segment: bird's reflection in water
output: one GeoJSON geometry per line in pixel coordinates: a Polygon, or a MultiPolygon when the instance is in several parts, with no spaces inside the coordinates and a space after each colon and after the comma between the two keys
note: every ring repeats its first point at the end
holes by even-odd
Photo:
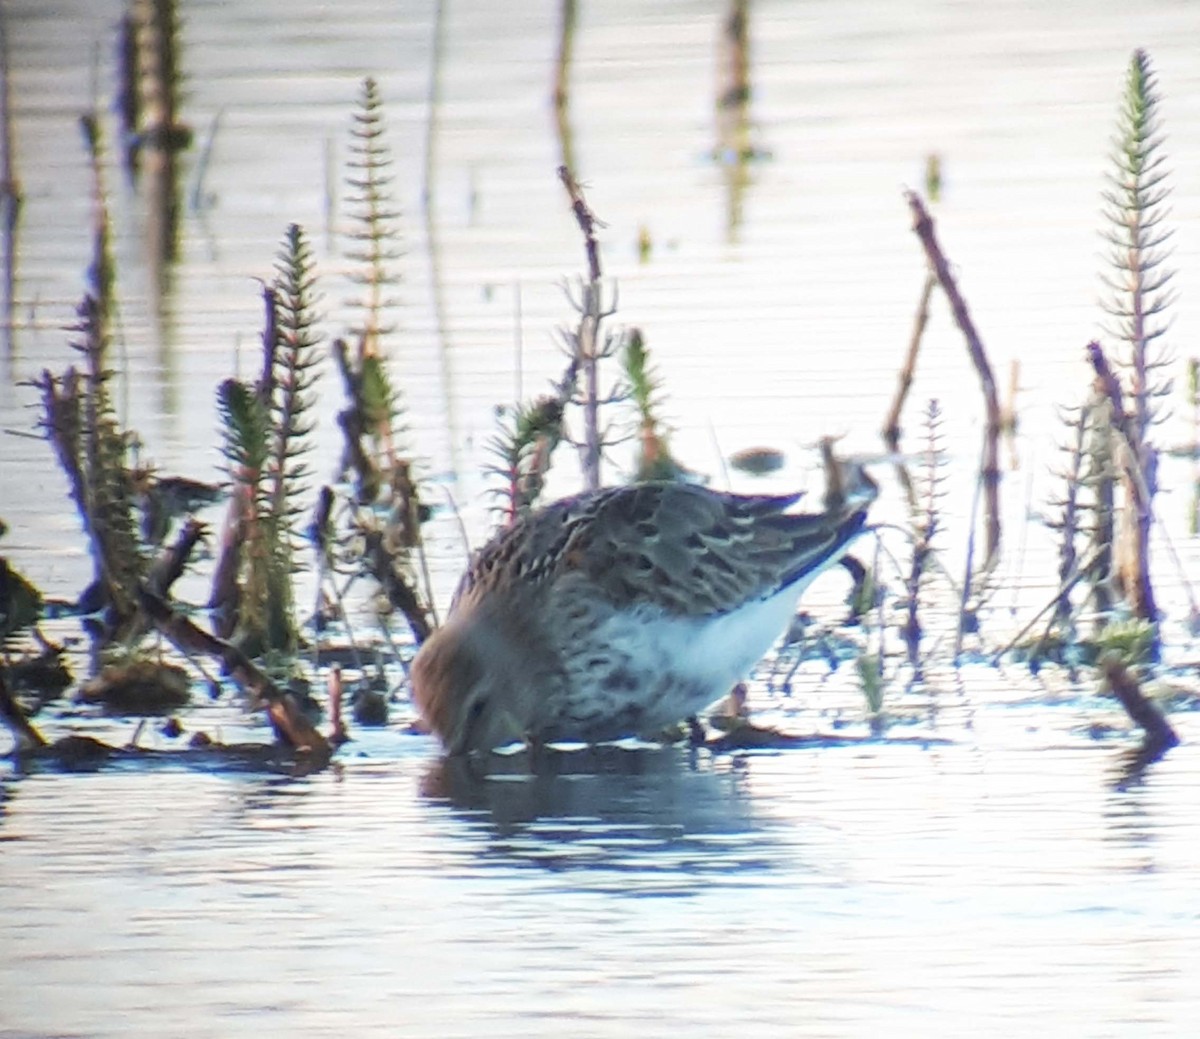
{"type": "Polygon", "coordinates": [[[623,887],[631,894],[686,893],[691,880],[744,884],[753,873],[797,868],[796,848],[788,848],[770,814],[747,789],[747,760],[695,756],[678,747],[628,749],[612,746],[598,746],[574,751],[541,753],[532,761],[529,755],[440,758],[423,778],[422,796],[447,803],[483,844],[475,849],[486,858],[530,864],[552,871],[589,871],[587,886],[623,887]]]}

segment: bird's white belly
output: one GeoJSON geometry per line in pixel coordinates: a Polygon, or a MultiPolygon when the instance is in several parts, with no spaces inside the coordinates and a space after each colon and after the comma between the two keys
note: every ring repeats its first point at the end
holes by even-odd
{"type": "Polygon", "coordinates": [[[619,613],[606,620],[595,630],[594,643],[623,658],[638,680],[628,699],[643,703],[648,729],[663,728],[700,711],[730,691],[735,684],[745,678],[787,626],[794,613],[801,589],[793,586],[764,599],[749,603],[727,613],[706,617],[678,617],[646,609],[619,613]]]}

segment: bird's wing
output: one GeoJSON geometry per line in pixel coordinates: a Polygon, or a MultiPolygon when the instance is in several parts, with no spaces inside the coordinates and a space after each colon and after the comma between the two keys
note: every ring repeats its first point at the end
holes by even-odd
{"type": "Polygon", "coordinates": [[[860,531],[866,516],[861,501],[821,514],[788,513],[783,511],[799,497],[746,497],[721,494],[685,484],[647,484],[625,488],[596,500],[585,522],[570,523],[555,568],[560,576],[580,574],[617,607],[645,603],[682,615],[698,616],[724,612],[766,596],[812,572],[833,557],[860,531]]]}

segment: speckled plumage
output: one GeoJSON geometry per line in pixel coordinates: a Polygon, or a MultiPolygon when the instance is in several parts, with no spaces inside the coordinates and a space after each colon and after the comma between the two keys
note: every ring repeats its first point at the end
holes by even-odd
{"type": "Polygon", "coordinates": [[[856,468],[850,491],[817,515],[786,512],[799,496],[737,496],[679,483],[640,484],[604,490],[556,502],[501,532],[474,557],[460,583],[446,624],[425,643],[413,664],[414,697],[424,719],[451,753],[489,749],[514,741],[603,740],[632,735],[652,736],[714,702],[745,676],[789,622],[802,589],[825,567],[836,560],[862,528],[876,486],[856,468]]]}

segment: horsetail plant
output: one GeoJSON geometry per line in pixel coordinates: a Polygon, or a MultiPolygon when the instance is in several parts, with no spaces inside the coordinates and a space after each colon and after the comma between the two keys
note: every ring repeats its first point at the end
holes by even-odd
{"type": "Polygon", "coordinates": [[[86,600],[106,606],[116,634],[136,617],[136,588],[146,569],[137,532],[133,478],[127,461],[131,438],[120,423],[111,388],[114,372],[110,365],[111,317],[114,308],[115,268],[111,245],[111,226],[104,175],[104,155],[98,119],[89,113],[80,120],[91,167],[93,215],[92,228],[92,258],[87,272],[88,290],[77,309],[77,323],[70,329],[76,336],[71,345],[83,358],[82,372],[73,366],[57,377],[45,370],[38,383],[43,399],[43,427],[68,478],[72,495],[91,545],[96,578],[86,600]]]}
{"type": "MultiPolygon", "coordinates": [[[[1161,419],[1162,400],[1171,390],[1166,368],[1172,358],[1160,340],[1170,325],[1165,315],[1175,295],[1168,286],[1175,271],[1164,265],[1171,251],[1166,246],[1173,232],[1166,226],[1168,193],[1155,75],[1146,51],[1138,49],[1130,60],[1111,158],[1112,166],[1103,196],[1109,271],[1102,275],[1108,294],[1104,304],[1109,320],[1105,329],[1110,339],[1121,344],[1114,358],[1123,374],[1129,410],[1110,392],[1119,386],[1114,379],[1106,384],[1129,461],[1122,479],[1125,501],[1117,547],[1122,590],[1136,616],[1154,622],[1157,614],[1149,567],[1149,542],[1156,482],[1157,452],[1150,439],[1152,428],[1161,419]]],[[[1103,356],[1098,346],[1092,353],[1093,363],[1103,380],[1103,356]]]]}
{"type": "Polygon", "coordinates": [[[400,392],[389,376],[383,339],[397,327],[387,320],[387,314],[398,302],[385,294],[401,280],[393,264],[401,256],[398,208],[392,196],[392,156],[387,142],[381,95],[373,77],[364,80],[357,110],[353,113],[346,199],[349,216],[346,257],[353,265],[347,276],[363,293],[347,302],[359,316],[348,336],[355,342],[353,349],[343,340],[335,342],[335,356],[351,405],[338,416],[347,441],[340,476],[354,469],[358,483],[357,494],[361,504],[372,504],[386,485],[388,473],[396,466],[396,438],[404,429],[396,423],[403,410],[400,392]],[[371,445],[369,454],[364,446],[363,437],[371,445]]]}
{"type": "Polygon", "coordinates": [[[71,366],[59,377],[45,370],[38,382],[43,402],[42,426],[70,483],[70,491],[91,545],[95,572],[94,591],[83,598],[109,608],[114,626],[119,630],[136,615],[136,589],[146,567],[137,534],[132,476],[127,463],[128,437],[118,424],[109,387],[112,374],[106,363],[109,341],[100,301],[89,293],[80,303],[73,347],[84,356],[83,372],[71,366]]]}
{"type": "Polygon", "coordinates": [[[1105,305],[1111,319],[1107,331],[1128,348],[1121,365],[1129,369],[1135,432],[1143,440],[1159,416],[1159,402],[1171,389],[1162,370],[1171,360],[1165,348],[1156,342],[1170,325],[1163,315],[1176,294],[1167,288],[1175,272],[1163,266],[1171,250],[1164,248],[1174,231],[1162,226],[1168,215],[1164,139],[1159,127],[1157,81],[1145,51],[1137,50],[1131,59],[1112,157],[1114,169],[1108,176],[1110,187],[1103,194],[1108,231],[1104,235],[1111,248],[1108,259],[1113,273],[1101,276],[1111,295],[1105,305]]]}
{"type": "Polygon", "coordinates": [[[1044,522],[1058,536],[1058,586],[1046,630],[1028,649],[1028,662],[1035,671],[1047,657],[1071,664],[1086,657],[1086,648],[1079,635],[1078,606],[1071,594],[1078,584],[1085,584],[1087,598],[1103,626],[1111,608],[1107,585],[1111,577],[1113,516],[1113,469],[1110,402],[1102,392],[1095,388],[1080,407],[1063,409],[1061,418],[1071,440],[1060,447],[1066,463],[1054,473],[1061,482],[1062,492],[1048,503],[1055,513],[1044,522]]]}
{"type": "Polygon", "coordinates": [[[661,381],[649,364],[649,353],[641,330],[634,328],[627,335],[621,357],[629,397],[636,411],[638,448],[635,480],[670,480],[679,478],[683,471],[671,454],[668,441],[658,412],[661,381]]]}
{"type": "Polygon", "coordinates": [[[510,525],[530,511],[540,498],[553,453],[564,436],[564,407],[573,390],[574,380],[572,376],[568,386],[560,386],[557,393],[546,395],[529,404],[519,405],[501,417],[500,428],[489,443],[489,449],[496,461],[489,466],[489,472],[499,476],[503,482],[497,493],[502,499],[501,511],[503,525],[510,525]]]}
{"type": "Polygon", "coordinates": [[[131,473],[127,464],[129,438],[120,426],[110,391],[111,370],[108,366],[107,354],[110,341],[99,304],[89,295],[79,307],[78,339],[72,344],[85,358],[82,393],[82,457],[90,518],[100,548],[99,557],[110,601],[117,609],[118,616],[130,616],[135,612],[131,594],[144,569],[143,558],[140,552],[131,473]]]}
{"type": "Polygon", "coordinates": [[[362,289],[362,296],[349,302],[361,315],[361,322],[351,330],[359,340],[361,355],[372,356],[383,354],[380,339],[396,328],[386,322],[386,312],[397,303],[385,294],[401,280],[392,265],[403,254],[400,248],[399,211],[392,197],[392,158],[388,144],[381,97],[375,79],[368,77],[363,82],[358,109],[354,112],[351,133],[347,203],[351,227],[345,234],[349,242],[345,257],[357,266],[347,276],[362,289]]]}
{"type": "Polygon", "coordinates": [[[390,374],[384,340],[397,327],[387,316],[399,303],[387,293],[401,281],[394,264],[402,255],[398,208],[392,194],[392,159],[377,81],[369,77],[363,80],[358,109],[354,112],[346,182],[348,219],[346,258],[354,265],[347,276],[362,292],[348,303],[360,317],[346,338],[334,340],[334,358],[341,375],[349,404],[337,416],[343,433],[344,449],[339,479],[352,471],[356,485],[350,515],[353,535],[348,552],[376,579],[389,603],[404,615],[418,644],[437,624],[420,525],[429,512],[420,500],[412,461],[397,444],[405,429],[401,422],[404,411],[401,392],[390,374]],[[424,589],[418,589],[417,571],[423,576],[424,589]]]}
{"type": "Polygon", "coordinates": [[[318,298],[311,250],[301,227],[294,224],[289,226],[276,262],[276,277],[271,291],[274,307],[273,387],[269,399],[273,448],[269,462],[271,478],[271,511],[284,526],[289,546],[298,530],[299,518],[305,507],[303,500],[313,473],[303,459],[311,447],[310,437],[314,423],[307,415],[315,402],[313,390],[317,376],[316,366],[320,360],[317,347],[322,337],[316,329],[318,298]]]}
{"type": "Polygon", "coordinates": [[[244,649],[252,655],[274,652],[289,656],[300,643],[295,621],[292,574],[298,567],[298,543],[304,508],[302,500],[312,474],[304,459],[309,450],[313,425],[308,415],[312,405],[320,336],[316,331],[316,295],[311,252],[301,227],[290,225],[277,258],[275,281],[264,291],[266,326],[263,337],[264,360],[260,379],[252,386],[230,378],[218,389],[218,406],[224,433],[224,451],[234,488],[224,550],[215,575],[212,605],[227,616],[226,633],[235,631],[244,649]]]}
{"type": "Polygon", "coordinates": [[[256,388],[232,378],[221,383],[217,392],[217,406],[223,434],[222,450],[233,487],[221,553],[214,571],[209,607],[214,611],[214,626],[218,636],[229,638],[241,627],[243,607],[247,629],[256,633],[265,630],[265,604],[269,553],[265,546],[266,538],[259,517],[265,494],[265,472],[270,440],[269,415],[264,396],[256,388]],[[246,573],[242,581],[243,563],[246,573]]]}
{"type": "Polygon", "coordinates": [[[1090,506],[1084,496],[1087,486],[1085,467],[1088,461],[1087,439],[1093,405],[1086,402],[1067,423],[1074,439],[1073,444],[1063,449],[1067,456],[1066,465],[1058,474],[1062,482],[1063,496],[1052,503],[1058,508],[1058,517],[1048,521],[1047,526],[1059,534],[1059,591],[1054,608],[1052,623],[1065,645],[1075,642],[1074,612],[1070,595],[1071,582],[1079,565],[1078,537],[1084,516],[1090,506]]]}
{"type": "Polygon", "coordinates": [[[921,470],[918,477],[919,507],[912,519],[912,553],[910,566],[905,581],[905,619],[901,628],[901,635],[906,647],[908,661],[914,672],[914,680],[919,681],[923,678],[920,649],[923,632],[919,611],[926,575],[933,561],[933,540],[940,528],[939,503],[944,494],[944,453],[941,440],[941,408],[936,398],[928,402],[924,418],[926,445],[921,457],[921,470]]]}
{"type": "Polygon", "coordinates": [[[385,294],[401,280],[394,263],[402,256],[399,209],[392,195],[392,161],[380,92],[373,77],[363,81],[358,110],[353,115],[346,200],[350,219],[346,256],[355,266],[347,276],[362,289],[362,295],[348,302],[362,317],[349,331],[356,344],[352,350],[343,339],[335,343],[335,355],[351,404],[339,417],[348,442],[342,472],[352,469],[357,473],[359,504],[372,505],[384,491],[391,506],[403,505],[402,485],[409,477],[411,463],[399,456],[397,441],[406,428],[398,423],[403,413],[402,393],[390,375],[384,340],[397,326],[386,316],[399,302],[385,294]]]}

